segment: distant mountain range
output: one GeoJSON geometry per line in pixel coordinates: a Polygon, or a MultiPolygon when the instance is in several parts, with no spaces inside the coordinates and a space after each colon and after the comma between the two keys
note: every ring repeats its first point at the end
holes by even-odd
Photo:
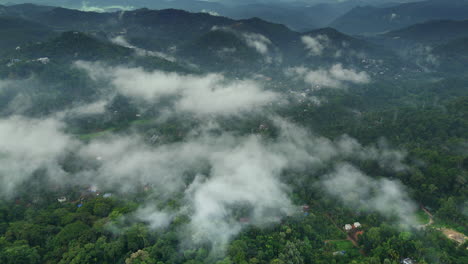
{"type": "Polygon", "coordinates": [[[468,20],[459,21],[447,20],[435,20],[423,23],[417,24],[401,29],[389,32],[384,34],[385,37],[402,40],[411,41],[419,43],[441,43],[449,41],[455,39],[464,37],[468,37],[468,20]]]}
{"type": "Polygon", "coordinates": [[[131,10],[140,8],[163,9],[178,9],[193,12],[202,12],[229,17],[235,19],[247,19],[256,17],[277,23],[283,24],[297,31],[306,31],[327,26],[333,21],[353,8],[357,6],[365,6],[370,5],[376,7],[385,7],[397,5],[404,0],[396,1],[355,0],[341,1],[297,1],[293,2],[273,1],[222,1],[218,2],[210,1],[188,0],[93,0],[84,1],[64,0],[59,1],[55,0],[6,0],[2,2],[19,4],[24,2],[45,5],[59,6],[67,8],[79,9],[85,11],[90,11],[109,12],[121,10],[131,10]]]}
{"type": "Polygon", "coordinates": [[[414,24],[421,23],[431,20],[441,20],[443,19],[458,20],[468,19],[468,0],[430,0],[418,2],[407,3],[389,7],[376,7],[368,6],[356,7],[331,23],[332,27],[349,34],[372,34],[381,33],[406,27],[414,24]]]}
{"type": "MultiPolygon", "coordinates": [[[[192,13],[177,9],[154,10],[144,8],[130,11],[100,12],[88,12],[57,7],[23,4],[10,6],[0,6],[0,28],[2,53],[13,59],[20,54],[27,57],[28,50],[35,50],[30,53],[68,61],[76,59],[95,60],[112,60],[116,57],[123,61],[134,52],[144,53],[153,57],[153,61],[144,60],[149,65],[175,64],[200,66],[205,70],[249,73],[252,69],[281,70],[287,67],[303,66],[312,68],[325,67],[340,63],[345,66],[377,73],[383,75],[389,71],[395,72],[403,65],[412,65],[416,60],[409,56],[397,56],[403,49],[397,46],[404,42],[405,47],[412,47],[408,43],[416,43],[429,46],[431,50],[440,46],[437,52],[441,58],[449,56],[443,52],[445,43],[466,37],[467,21],[435,21],[414,25],[371,38],[353,37],[340,32],[332,28],[325,28],[308,31],[304,33],[294,31],[284,25],[270,22],[257,18],[236,20],[206,13],[192,13]],[[17,46],[23,47],[20,53],[14,51],[17,46]],[[80,35],[72,35],[68,32],[76,32],[80,35]],[[109,54],[120,54],[115,57],[109,54]]],[[[453,44],[451,48],[464,48],[453,44]]]]}

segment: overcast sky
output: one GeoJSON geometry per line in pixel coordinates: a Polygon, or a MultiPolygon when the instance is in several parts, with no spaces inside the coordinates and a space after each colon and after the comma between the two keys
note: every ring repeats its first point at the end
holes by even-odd
{"type": "Polygon", "coordinates": [[[0,3],[57,3],[57,5],[62,5],[67,2],[75,4],[78,3],[86,3],[90,4],[97,3],[101,4],[106,3],[110,5],[115,4],[121,4],[123,1],[129,4],[141,2],[148,2],[155,1],[153,2],[188,1],[197,1],[216,2],[230,4],[237,4],[260,3],[287,3],[289,2],[314,4],[315,3],[345,2],[349,2],[353,1],[358,2],[381,3],[390,2],[407,2],[422,1],[420,0],[133,0],[86,0],[82,1],[78,0],[74,1],[70,0],[0,0],[0,3]]]}

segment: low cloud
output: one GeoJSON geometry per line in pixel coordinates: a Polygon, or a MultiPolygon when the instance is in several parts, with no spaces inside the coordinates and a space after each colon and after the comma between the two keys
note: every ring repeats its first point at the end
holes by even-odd
{"type": "Polygon", "coordinates": [[[33,100],[34,92],[28,91],[27,90],[28,87],[35,87],[41,84],[34,81],[33,78],[23,80],[0,80],[0,100],[2,104],[0,107],[0,113],[5,115],[12,114],[21,114],[27,112],[31,108],[33,104],[33,100]]]}
{"type": "Polygon", "coordinates": [[[272,44],[270,40],[266,37],[260,34],[254,33],[244,33],[242,34],[245,40],[247,45],[253,48],[258,52],[263,55],[266,55],[269,50],[268,46],[272,44]]]}
{"type": "Polygon", "coordinates": [[[116,10],[121,10],[123,11],[132,10],[136,8],[132,6],[110,5],[111,6],[94,6],[90,5],[86,2],[83,2],[81,8],[80,6],[79,10],[89,12],[96,12],[100,13],[109,12],[113,12],[116,10]]]}
{"type": "Polygon", "coordinates": [[[156,208],[156,207],[151,206],[147,206],[139,209],[134,214],[137,219],[144,222],[148,223],[149,227],[152,229],[160,229],[168,227],[174,217],[173,213],[161,211],[156,208]]]}
{"type": "Polygon", "coordinates": [[[60,165],[60,161],[68,151],[70,151],[76,146],[77,142],[70,136],[63,133],[64,124],[54,119],[30,119],[18,116],[14,116],[6,119],[0,119],[0,184],[1,196],[9,197],[17,191],[18,186],[26,182],[31,178],[33,174],[40,170],[44,170],[49,179],[54,181],[59,184],[66,174],[60,165]]]}
{"type": "Polygon", "coordinates": [[[306,83],[310,85],[314,89],[320,89],[324,87],[333,88],[342,88],[349,84],[365,84],[370,82],[370,77],[365,71],[358,72],[352,69],[346,69],[340,64],[336,64],[327,69],[323,69],[313,70],[303,67],[299,67],[291,68],[286,71],[286,75],[294,78],[302,80],[306,83]]]}
{"type": "MultiPolygon", "coordinates": [[[[77,62],[76,67],[86,70],[91,78],[109,86],[109,98],[117,93],[141,102],[156,103],[163,98],[171,97],[171,111],[175,116],[189,113],[205,117],[178,142],[160,141],[156,144],[149,144],[146,138],[134,131],[81,141],[66,133],[64,124],[61,120],[65,115],[57,114],[47,119],[28,119],[21,117],[0,118],[0,179],[2,194],[12,196],[20,184],[28,180],[39,170],[45,170],[51,180],[94,185],[120,193],[140,192],[143,186],[151,186],[158,198],[158,202],[171,199],[175,196],[182,197],[180,208],[164,208],[150,199],[135,212],[133,217],[148,224],[153,229],[166,228],[178,215],[188,216],[188,223],[183,226],[185,243],[211,242],[215,249],[224,249],[228,242],[247,225],[264,226],[275,223],[284,216],[298,211],[290,198],[292,190],[284,181],[284,176],[291,171],[298,172],[302,175],[310,175],[344,160],[375,160],[382,168],[394,171],[404,170],[405,153],[391,149],[383,142],[373,146],[363,146],[353,139],[347,136],[332,140],[312,134],[305,129],[275,116],[264,115],[275,131],[275,137],[271,138],[254,133],[247,135],[222,130],[213,117],[235,115],[257,111],[280,100],[280,94],[264,89],[260,83],[252,80],[230,80],[219,74],[197,75],[186,75],[156,71],[145,71],[141,68],[111,67],[96,63],[77,62]],[[68,176],[61,166],[64,155],[71,152],[86,166],[68,176]]],[[[384,206],[396,207],[408,197],[402,185],[392,181],[370,179],[349,165],[339,165],[322,183],[328,190],[341,183],[343,176],[348,185],[340,188],[350,188],[367,180],[369,186],[359,190],[357,201],[368,201],[375,190],[382,192],[381,196],[373,196],[369,208],[387,215],[387,211],[377,209],[384,206]]],[[[362,79],[364,74],[345,69],[340,65],[336,65],[326,71],[328,78],[334,78],[340,85],[362,79]]],[[[72,108],[65,113],[88,114],[101,113],[110,99],[98,99],[93,103],[72,108]]],[[[407,203],[402,203],[402,208],[393,209],[402,222],[406,213],[411,211],[407,203]]],[[[312,71],[304,68],[292,70],[296,76],[304,78],[312,71]]],[[[362,206],[363,202],[358,202],[356,206],[362,206]]],[[[341,189],[343,194],[349,189],[341,189]]],[[[330,191],[331,195],[340,195],[330,191]]]]}
{"type": "Polygon", "coordinates": [[[203,10],[202,8],[201,13],[206,13],[212,16],[220,16],[220,14],[218,12],[210,10],[204,9],[203,10]]]}
{"type": "Polygon", "coordinates": [[[315,37],[308,36],[306,35],[307,36],[302,36],[301,39],[302,43],[305,45],[305,49],[309,51],[309,55],[312,56],[321,56],[326,47],[330,44],[330,39],[325,35],[319,35],[315,37]]]}
{"type": "Polygon", "coordinates": [[[85,69],[95,81],[103,78],[108,80],[117,92],[125,96],[141,100],[150,103],[154,103],[163,97],[175,97],[173,107],[176,112],[188,112],[197,115],[233,115],[248,111],[259,110],[279,99],[279,95],[274,92],[263,89],[262,85],[258,82],[251,80],[229,80],[220,74],[210,74],[201,76],[197,75],[184,75],[176,73],[169,73],[158,71],[147,72],[140,68],[110,67],[102,65],[83,62],[76,62],[77,67],[85,69]]]}
{"type": "Polygon", "coordinates": [[[373,160],[377,161],[380,167],[387,170],[392,171],[399,172],[404,171],[408,169],[407,165],[404,164],[404,160],[406,159],[407,153],[404,151],[392,149],[384,139],[379,140],[376,145],[363,147],[357,140],[346,135],[342,135],[336,142],[339,152],[347,156],[356,158],[360,160],[373,160]]]}
{"type": "MultiPolygon", "coordinates": [[[[166,228],[177,215],[187,215],[189,219],[184,235],[185,243],[211,242],[214,249],[223,250],[229,241],[247,225],[263,226],[275,223],[283,216],[298,211],[290,199],[291,190],[281,177],[288,171],[314,172],[327,167],[336,160],[356,159],[365,160],[375,160],[383,167],[393,170],[402,164],[405,155],[392,150],[383,144],[366,147],[347,136],[332,140],[311,134],[303,128],[276,117],[272,117],[273,127],[279,134],[273,139],[268,139],[256,134],[244,135],[222,131],[219,126],[202,123],[181,141],[172,143],[162,142],[155,146],[148,144],[143,137],[135,133],[92,139],[88,142],[78,142],[65,132],[63,123],[53,119],[27,119],[18,117],[0,120],[0,166],[2,194],[12,195],[20,184],[30,179],[37,170],[45,169],[49,179],[97,186],[104,189],[111,189],[118,193],[137,192],[144,186],[151,186],[158,197],[159,202],[182,193],[184,197],[180,208],[160,208],[151,199],[133,214],[135,218],[148,224],[153,229],[166,228]],[[65,153],[75,152],[76,158],[89,165],[69,177],[60,165],[65,153]]],[[[338,167],[323,183],[333,196],[358,190],[357,205],[369,203],[369,208],[387,215],[387,211],[379,208],[393,208],[401,220],[412,211],[406,202],[408,196],[400,184],[387,180],[373,180],[347,165],[338,167]]]]}
{"type": "Polygon", "coordinates": [[[4,80],[0,80],[0,90],[3,89],[8,86],[9,82],[9,81],[4,80]]]}
{"type": "Polygon", "coordinates": [[[254,49],[257,52],[262,55],[264,59],[267,63],[271,63],[274,61],[279,63],[283,60],[281,56],[277,51],[274,55],[272,48],[274,47],[272,41],[264,35],[257,33],[238,31],[232,28],[228,27],[213,26],[211,30],[219,30],[229,32],[236,35],[241,40],[249,47],[254,49]]]}
{"type": "Polygon", "coordinates": [[[86,115],[101,114],[105,112],[108,101],[106,100],[100,100],[87,104],[83,104],[71,109],[65,111],[68,113],[74,115],[86,115]]]}
{"type": "Polygon", "coordinates": [[[439,66],[440,63],[438,57],[433,54],[433,48],[429,46],[419,46],[414,48],[409,51],[410,55],[415,57],[415,61],[417,65],[424,69],[428,71],[432,68],[439,66]]]}
{"type": "Polygon", "coordinates": [[[157,57],[173,62],[177,61],[176,60],[175,58],[165,53],[161,52],[153,51],[149,51],[135,46],[130,44],[125,38],[124,36],[118,36],[116,37],[111,39],[111,42],[118,45],[132,49],[133,49],[138,56],[150,56],[157,57]]]}
{"type": "MultiPolygon", "coordinates": [[[[397,155],[389,159],[387,153],[398,153],[384,145],[364,147],[350,137],[344,136],[334,141],[325,138],[312,135],[302,128],[281,119],[274,118],[273,122],[279,133],[277,139],[269,140],[255,134],[244,136],[218,131],[217,126],[206,130],[202,124],[181,142],[163,144],[156,147],[149,147],[140,136],[134,135],[115,137],[93,141],[81,147],[80,157],[94,161],[99,156],[98,167],[94,170],[82,172],[79,177],[99,186],[110,186],[124,192],[135,191],[136,186],[151,185],[160,199],[168,199],[176,193],[184,193],[183,206],[174,212],[168,212],[157,208],[149,203],[136,213],[138,219],[145,221],[152,227],[157,229],[166,226],[174,216],[179,214],[188,215],[190,220],[186,227],[185,238],[190,243],[211,242],[216,249],[223,249],[226,244],[248,224],[262,226],[274,223],[283,216],[296,211],[289,197],[291,190],[282,180],[282,175],[288,171],[314,172],[327,167],[336,160],[356,159],[363,160],[375,160],[384,168],[393,170],[402,164],[405,155],[397,155]]],[[[352,171],[351,178],[347,180],[339,193],[351,193],[346,190],[367,180],[370,185],[364,191],[363,204],[369,199],[376,199],[370,209],[376,210],[380,207],[399,207],[401,203],[394,203],[397,196],[407,199],[407,195],[401,186],[391,181],[372,179],[352,171]],[[378,196],[366,197],[376,188],[384,193],[378,196]]],[[[335,184],[339,185],[342,177],[347,177],[348,167],[340,166],[323,184],[333,190],[335,184]]],[[[409,210],[406,204],[402,204],[403,208],[396,208],[400,218],[409,210]]],[[[387,211],[379,209],[383,213],[387,215],[387,211]]]]}
{"type": "Polygon", "coordinates": [[[271,143],[258,135],[239,136],[224,132],[218,133],[202,128],[190,135],[182,142],[163,144],[156,147],[150,147],[137,135],[124,136],[95,140],[80,147],[80,156],[85,160],[96,161],[97,165],[95,169],[80,172],[78,178],[91,184],[119,189],[123,192],[134,192],[138,186],[151,185],[160,199],[168,198],[177,193],[185,193],[185,206],[174,213],[169,213],[149,204],[136,212],[136,217],[156,229],[166,226],[173,216],[179,214],[188,214],[191,220],[186,227],[190,238],[189,243],[212,242],[214,248],[221,249],[247,224],[239,222],[241,217],[248,218],[250,223],[261,226],[271,223],[291,210],[292,204],[289,198],[289,189],[279,178],[285,170],[293,168],[300,169],[313,160],[300,145],[306,138],[299,140],[288,134],[296,134],[296,131],[284,131],[281,137],[271,143]],[[239,206],[248,211],[238,213],[239,206]]]}
{"type": "Polygon", "coordinates": [[[347,206],[358,209],[362,209],[369,211],[377,212],[389,218],[394,219],[396,223],[405,225],[408,227],[413,227],[417,225],[415,219],[415,214],[417,207],[415,203],[410,199],[404,187],[399,181],[386,179],[385,178],[379,179],[372,178],[366,175],[353,166],[345,163],[337,165],[334,171],[330,174],[326,176],[322,183],[322,185],[327,192],[338,198],[347,206]]]}

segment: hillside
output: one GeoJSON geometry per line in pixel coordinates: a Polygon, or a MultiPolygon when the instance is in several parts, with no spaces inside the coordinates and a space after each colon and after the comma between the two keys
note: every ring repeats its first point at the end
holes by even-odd
{"type": "Polygon", "coordinates": [[[465,72],[468,68],[468,37],[456,39],[444,44],[435,47],[433,52],[439,58],[442,65],[447,71],[460,72],[465,72]]]}
{"type": "Polygon", "coordinates": [[[72,31],[63,33],[59,36],[48,41],[36,44],[28,45],[17,52],[21,57],[29,58],[33,58],[34,56],[47,57],[53,60],[58,60],[62,62],[70,62],[74,60],[89,60],[93,61],[98,60],[108,60],[114,58],[119,58],[131,56],[132,52],[130,49],[102,41],[99,40],[91,36],[78,32],[70,32],[72,31]]]}
{"type": "Polygon", "coordinates": [[[214,71],[220,70],[222,69],[232,71],[235,69],[243,69],[243,71],[251,70],[262,63],[262,56],[253,48],[248,46],[242,36],[233,32],[222,30],[213,30],[193,40],[188,42],[180,47],[177,53],[179,57],[182,57],[195,62],[207,69],[214,71]]]}
{"type": "MultiPolygon", "coordinates": [[[[247,65],[256,62],[249,67],[237,67],[246,73],[250,72],[250,67],[275,68],[280,63],[292,66],[303,64],[307,66],[315,67],[325,62],[329,64],[337,63],[344,59],[344,63],[360,68],[364,67],[356,54],[365,54],[365,58],[373,60],[386,60],[391,57],[386,50],[362,40],[357,40],[330,28],[308,32],[311,37],[322,35],[328,38],[327,43],[321,43],[328,46],[327,51],[317,60],[307,55],[309,53],[303,41],[303,37],[307,35],[296,32],[281,24],[273,23],[257,18],[235,20],[224,17],[211,15],[206,13],[193,13],[175,9],[151,10],[146,8],[126,12],[104,13],[86,12],[61,8],[54,8],[29,5],[18,5],[10,7],[18,16],[23,17],[29,15],[28,19],[42,23],[53,29],[61,31],[68,31],[73,30],[87,32],[102,40],[111,39],[118,37],[124,38],[131,45],[147,50],[178,57],[193,64],[211,65],[211,69],[222,71],[232,68],[225,60],[240,65],[247,65]],[[229,54],[220,55],[219,51],[231,50],[236,45],[236,52],[229,54]],[[231,35],[223,33],[212,33],[213,29],[229,31],[231,35]],[[337,58],[336,55],[345,52],[354,55],[337,58]],[[210,47],[204,51],[202,47],[210,47]]],[[[393,67],[391,62],[387,67],[393,67]]]]}

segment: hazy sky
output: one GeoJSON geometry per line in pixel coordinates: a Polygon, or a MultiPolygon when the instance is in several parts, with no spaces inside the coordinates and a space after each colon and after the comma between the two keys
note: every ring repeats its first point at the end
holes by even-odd
{"type": "Polygon", "coordinates": [[[420,0],[134,0],[136,1],[128,0],[85,0],[81,1],[63,0],[0,0],[1,3],[33,3],[57,3],[57,5],[62,5],[66,3],[70,4],[85,3],[91,4],[96,3],[103,4],[105,3],[110,5],[115,4],[121,4],[125,2],[129,4],[136,4],[139,2],[169,2],[173,1],[178,2],[203,1],[208,2],[214,2],[234,4],[261,3],[302,3],[311,3],[309,4],[318,3],[343,2],[363,2],[374,3],[397,2],[407,2],[422,1],[420,0]]]}

